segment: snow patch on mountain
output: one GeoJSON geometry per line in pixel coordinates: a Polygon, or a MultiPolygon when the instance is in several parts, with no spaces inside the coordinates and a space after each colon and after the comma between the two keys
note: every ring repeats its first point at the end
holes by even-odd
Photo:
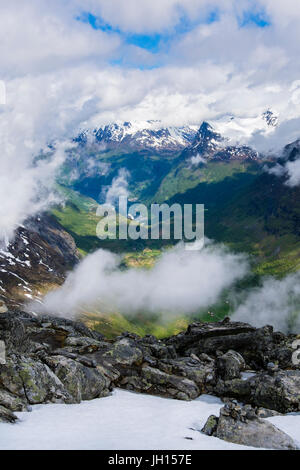
{"type": "Polygon", "coordinates": [[[104,148],[119,148],[126,147],[138,150],[176,151],[179,151],[192,143],[197,133],[197,126],[169,127],[164,127],[160,121],[135,121],[131,122],[117,122],[109,124],[94,130],[83,130],[75,140],[79,143],[86,144],[96,143],[104,148]]]}
{"type": "Polygon", "coordinates": [[[217,119],[210,121],[216,132],[224,137],[227,141],[227,145],[251,145],[254,136],[258,133],[266,137],[274,133],[279,123],[279,114],[269,108],[258,115],[248,117],[228,114],[217,119]]]}

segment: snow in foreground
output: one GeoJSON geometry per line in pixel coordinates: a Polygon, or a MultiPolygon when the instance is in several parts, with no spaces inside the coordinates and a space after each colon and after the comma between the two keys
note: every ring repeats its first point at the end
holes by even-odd
{"type": "MultiPolygon", "coordinates": [[[[0,424],[0,449],[11,449],[15,450],[30,449],[85,449],[126,450],[155,449],[159,450],[168,449],[173,450],[208,449],[248,449],[250,448],[227,443],[216,438],[206,436],[198,432],[203,426],[209,415],[214,414],[218,415],[223,404],[218,398],[204,395],[191,402],[185,402],[138,394],[116,389],[111,396],[75,405],[35,405],[31,413],[17,413],[21,421],[17,424],[0,424]],[[188,436],[194,440],[185,439],[188,436]]],[[[275,425],[300,441],[300,414],[269,419],[275,425]]]]}

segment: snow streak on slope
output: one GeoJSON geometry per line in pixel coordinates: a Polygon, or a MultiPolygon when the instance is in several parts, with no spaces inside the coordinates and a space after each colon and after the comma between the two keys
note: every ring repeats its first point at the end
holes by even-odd
{"type": "Polygon", "coordinates": [[[173,127],[165,127],[161,121],[144,121],[120,122],[118,121],[115,123],[108,124],[93,131],[89,130],[84,130],[77,139],[78,142],[90,144],[96,142],[108,148],[129,148],[137,150],[176,151],[179,151],[192,143],[197,131],[197,127],[193,126],[173,127]]]}

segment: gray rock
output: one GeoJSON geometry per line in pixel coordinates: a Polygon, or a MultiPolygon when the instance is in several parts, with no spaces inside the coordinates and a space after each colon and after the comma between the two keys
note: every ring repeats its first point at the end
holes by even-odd
{"type": "Polygon", "coordinates": [[[24,411],[28,411],[29,407],[26,398],[21,398],[3,389],[0,389],[0,405],[12,411],[17,411],[19,412],[24,411]]]}
{"type": "Polygon", "coordinates": [[[174,375],[168,374],[160,370],[153,368],[149,366],[142,367],[142,377],[151,385],[150,389],[152,393],[156,393],[162,395],[168,395],[168,389],[173,389],[177,390],[177,394],[173,397],[183,400],[195,399],[200,393],[199,389],[195,383],[195,382],[189,379],[174,375]]]}
{"type": "Polygon", "coordinates": [[[133,365],[141,365],[143,360],[143,354],[140,348],[135,345],[127,338],[123,338],[115,343],[111,349],[102,356],[108,360],[108,361],[114,365],[132,366],[133,365]]]}
{"type": "Polygon", "coordinates": [[[8,309],[5,303],[3,302],[5,301],[0,300],[0,314],[3,314],[8,312],[8,309]]]}
{"type": "Polygon", "coordinates": [[[219,376],[224,380],[229,380],[239,378],[241,377],[241,371],[245,370],[246,364],[244,358],[240,354],[230,349],[227,353],[217,358],[216,363],[216,368],[218,377],[219,376]]]}
{"type": "Polygon", "coordinates": [[[258,408],[256,412],[256,413],[258,417],[263,419],[281,415],[281,413],[277,412],[277,411],[264,408],[258,408]]]}
{"type": "Polygon", "coordinates": [[[26,398],[30,404],[53,403],[74,403],[74,400],[57,376],[53,373],[47,365],[39,361],[27,357],[22,357],[18,365],[18,373],[22,381],[26,398]]]}
{"type": "Polygon", "coordinates": [[[216,433],[218,424],[218,419],[216,416],[212,415],[207,419],[207,420],[201,432],[209,436],[213,436],[216,433]]]}
{"type": "Polygon", "coordinates": [[[110,382],[107,376],[106,376],[97,368],[89,368],[78,362],[63,356],[53,356],[47,360],[48,364],[59,379],[67,391],[72,397],[75,402],[80,403],[81,400],[90,400],[96,398],[107,396],[109,393],[110,382]]]}
{"type": "Polygon", "coordinates": [[[190,357],[188,358],[166,359],[158,362],[157,367],[164,372],[170,375],[185,377],[193,382],[198,386],[199,392],[204,393],[206,390],[206,385],[210,375],[214,375],[214,361],[202,362],[198,359],[197,360],[190,357]]]}
{"type": "Polygon", "coordinates": [[[251,393],[250,401],[255,405],[269,409],[275,410],[281,413],[295,412],[300,411],[300,370],[287,370],[285,371],[280,371],[271,375],[264,373],[250,379],[251,393]]]}
{"type": "Polygon", "coordinates": [[[26,397],[24,391],[23,382],[19,374],[18,369],[19,358],[14,355],[6,359],[6,365],[0,365],[0,389],[3,389],[15,396],[23,398],[26,400],[26,397]]]}
{"type": "Polygon", "coordinates": [[[243,407],[230,403],[220,410],[220,417],[210,416],[202,431],[206,434],[230,442],[241,445],[259,448],[282,450],[296,450],[298,448],[294,441],[286,434],[270,423],[257,417],[255,411],[251,406],[243,407]]]}
{"type": "Polygon", "coordinates": [[[12,411],[8,409],[3,406],[0,406],[0,423],[12,423],[16,422],[18,418],[16,416],[12,411]]]}

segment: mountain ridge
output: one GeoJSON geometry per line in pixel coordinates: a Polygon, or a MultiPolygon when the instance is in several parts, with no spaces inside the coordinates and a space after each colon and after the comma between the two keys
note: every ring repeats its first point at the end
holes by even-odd
{"type": "Polygon", "coordinates": [[[193,141],[196,134],[196,126],[183,126],[179,127],[173,126],[160,126],[160,121],[123,122],[117,121],[117,122],[106,125],[93,130],[86,130],[81,132],[75,141],[82,145],[91,144],[95,144],[102,145],[104,149],[118,149],[127,148],[133,150],[151,150],[171,152],[180,151],[193,141]]]}

